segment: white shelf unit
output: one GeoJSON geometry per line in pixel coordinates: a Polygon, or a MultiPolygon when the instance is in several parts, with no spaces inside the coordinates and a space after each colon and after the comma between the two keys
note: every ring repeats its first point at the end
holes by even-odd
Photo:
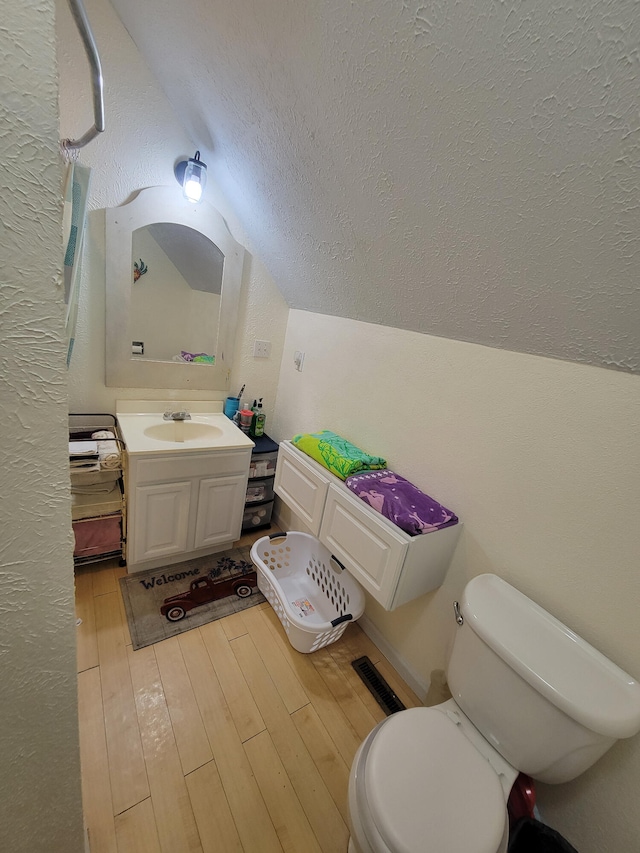
{"type": "Polygon", "coordinates": [[[98,461],[98,468],[93,470],[70,468],[72,524],[75,538],[74,555],[74,565],[80,566],[115,557],[119,558],[121,566],[125,562],[126,524],[126,507],[124,483],[126,457],[123,443],[118,430],[115,416],[108,413],[96,413],[78,414],[69,414],[69,440],[76,442],[95,441],[91,437],[95,432],[106,430],[114,436],[113,440],[121,458],[117,467],[103,467],[98,461]]]}

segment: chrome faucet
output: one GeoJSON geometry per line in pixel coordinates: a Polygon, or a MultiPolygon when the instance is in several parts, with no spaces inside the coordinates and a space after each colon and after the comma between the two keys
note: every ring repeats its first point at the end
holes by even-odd
{"type": "Polygon", "coordinates": [[[168,411],[164,412],[163,417],[164,420],[179,421],[191,420],[191,415],[186,411],[183,410],[181,411],[172,412],[168,411]]]}

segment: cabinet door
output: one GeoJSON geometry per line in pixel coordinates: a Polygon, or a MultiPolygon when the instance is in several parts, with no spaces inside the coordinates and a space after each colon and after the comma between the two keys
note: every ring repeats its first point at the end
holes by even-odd
{"type": "Polygon", "coordinates": [[[146,486],[138,486],[135,491],[135,525],[131,525],[133,534],[133,563],[181,553],[187,550],[188,524],[190,503],[191,483],[187,481],[168,484],[161,484],[146,486]]]}
{"type": "Polygon", "coordinates": [[[407,541],[381,520],[377,520],[363,502],[330,484],[327,495],[319,539],[337,557],[362,585],[386,609],[390,609],[403,565],[407,548],[407,541]]]}
{"type": "Polygon", "coordinates": [[[194,545],[195,549],[203,548],[208,546],[237,540],[240,536],[242,523],[246,481],[246,476],[235,476],[237,477],[207,478],[200,481],[194,545]]]}
{"type": "Polygon", "coordinates": [[[286,504],[310,529],[313,534],[317,536],[319,531],[329,480],[316,471],[311,464],[306,463],[299,451],[289,450],[287,443],[281,443],[278,458],[274,489],[276,494],[281,497],[286,504]]]}

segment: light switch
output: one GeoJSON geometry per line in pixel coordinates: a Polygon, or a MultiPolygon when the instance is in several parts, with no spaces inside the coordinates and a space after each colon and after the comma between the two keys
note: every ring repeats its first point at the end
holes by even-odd
{"type": "Polygon", "coordinates": [[[271,342],[262,340],[254,340],[253,356],[256,358],[269,358],[270,354],[271,346],[271,342]]]}
{"type": "Polygon", "coordinates": [[[301,351],[295,351],[294,356],[294,364],[297,371],[302,372],[304,363],[305,353],[301,351]]]}

